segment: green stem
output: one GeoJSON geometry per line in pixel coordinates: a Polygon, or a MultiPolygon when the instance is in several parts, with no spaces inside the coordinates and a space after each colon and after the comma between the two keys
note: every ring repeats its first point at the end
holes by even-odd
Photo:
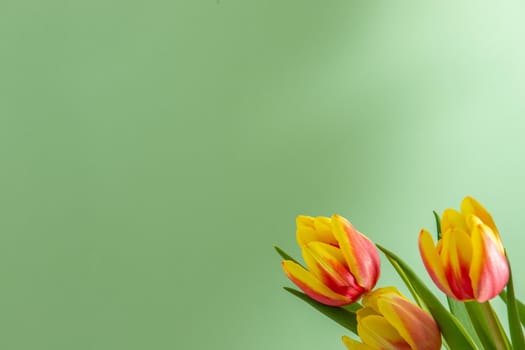
{"type": "Polygon", "coordinates": [[[486,314],[489,327],[493,332],[496,343],[499,349],[512,349],[510,342],[497,316],[489,302],[481,303],[482,310],[486,314]]]}
{"type": "Polygon", "coordinates": [[[466,331],[468,332],[479,349],[484,349],[485,347],[481,341],[473,324],[470,317],[469,313],[465,304],[465,302],[460,302],[449,296],[447,296],[447,300],[449,307],[450,311],[457,317],[460,322],[465,328],[466,331]]]}
{"type": "Polygon", "coordinates": [[[497,316],[489,302],[480,303],[473,301],[465,303],[468,313],[479,337],[485,349],[490,350],[511,350],[512,348],[509,340],[497,316]]]}
{"type": "Polygon", "coordinates": [[[509,267],[509,278],[507,286],[508,293],[507,304],[507,309],[509,326],[512,342],[514,349],[521,349],[525,348],[525,339],[522,327],[520,323],[520,317],[518,308],[519,304],[515,297],[515,293],[513,283],[512,270],[510,265],[510,261],[508,261],[509,267]]]}

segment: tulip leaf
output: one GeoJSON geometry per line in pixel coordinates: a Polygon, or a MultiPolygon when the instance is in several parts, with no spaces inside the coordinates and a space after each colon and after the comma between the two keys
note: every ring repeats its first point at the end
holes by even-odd
{"type": "Polygon", "coordinates": [[[489,302],[479,303],[475,301],[468,302],[465,302],[464,304],[468,312],[473,325],[483,345],[484,349],[489,350],[510,350],[511,346],[507,336],[504,331],[496,314],[489,302]]]}
{"type": "Polygon", "coordinates": [[[508,316],[509,328],[514,349],[525,349],[525,341],[522,328],[520,324],[520,318],[517,301],[515,297],[512,274],[512,270],[510,266],[510,261],[508,261],[509,267],[509,278],[507,286],[507,306],[508,316]]]}
{"type": "Polygon", "coordinates": [[[433,211],[434,217],[436,222],[436,226],[437,230],[438,240],[441,238],[441,229],[440,218],[439,214],[435,211],[433,211]]]}
{"type": "Polygon", "coordinates": [[[295,296],[304,301],[322,313],[329,318],[336,322],[340,325],[357,335],[357,322],[356,313],[348,310],[342,307],[335,307],[322,304],[312,299],[303,293],[291,288],[284,287],[284,289],[295,296]]]}
{"type": "Polygon", "coordinates": [[[416,302],[418,306],[428,311],[425,304],[424,303],[421,299],[421,298],[416,291],[416,290],[402,268],[401,268],[397,262],[387,255],[387,258],[391,264],[397,272],[407,287],[416,302]]]}
{"type": "Polygon", "coordinates": [[[447,301],[451,312],[458,320],[463,326],[467,332],[472,338],[477,347],[481,349],[484,347],[478,336],[474,326],[472,323],[464,302],[457,301],[449,296],[447,296],[447,301]]]}
{"type": "MultiPolygon", "coordinates": [[[[521,324],[525,326],[525,304],[524,304],[520,301],[517,299],[515,299],[517,306],[518,311],[520,320],[521,320],[521,324]]],[[[499,295],[502,300],[506,303],[507,305],[508,301],[507,293],[504,289],[499,295]]]]}
{"type": "Polygon", "coordinates": [[[354,303],[346,305],[347,306],[341,306],[348,311],[352,312],[356,313],[355,312],[363,307],[359,302],[354,302],[354,303]]]}
{"type": "Polygon", "coordinates": [[[415,272],[399,257],[384,247],[377,245],[378,248],[390,259],[396,262],[402,270],[421,299],[425,304],[428,310],[438,325],[443,336],[451,349],[472,350],[478,349],[474,342],[456,317],[443,306],[439,300],[419,278],[415,272]]]}
{"type": "Polygon", "coordinates": [[[300,265],[302,265],[298,262],[283,250],[277,246],[275,245],[274,244],[274,248],[281,257],[285,260],[289,260],[294,262],[300,265]]]}

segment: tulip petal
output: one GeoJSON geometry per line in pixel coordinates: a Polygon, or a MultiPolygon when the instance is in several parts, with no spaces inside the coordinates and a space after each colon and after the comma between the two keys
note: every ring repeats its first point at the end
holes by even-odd
{"type": "Polygon", "coordinates": [[[377,350],[377,349],[366,344],[364,344],[346,336],[343,336],[342,339],[344,344],[347,348],[349,350],[377,350]]]}
{"type": "Polygon", "coordinates": [[[385,296],[392,295],[401,295],[397,289],[392,286],[388,286],[390,287],[385,287],[379,288],[368,294],[364,296],[362,303],[365,308],[359,311],[363,314],[365,310],[369,313],[374,313],[378,315],[382,314],[378,304],[380,299],[385,296]]]}
{"type": "Polygon", "coordinates": [[[478,201],[471,197],[467,195],[464,199],[461,204],[461,210],[465,216],[474,215],[478,217],[484,224],[489,226],[493,231],[499,239],[499,233],[496,226],[494,221],[491,215],[478,201]]]}
{"type": "Polygon", "coordinates": [[[500,241],[495,238],[490,227],[482,223],[479,221],[473,226],[471,235],[472,239],[473,254],[470,272],[475,299],[479,302],[484,302],[493,298],[501,292],[508,282],[509,276],[509,269],[508,262],[500,247],[500,241]]]}
{"type": "Polygon", "coordinates": [[[331,231],[331,219],[327,217],[319,217],[301,216],[296,217],[296,238],[300,247],[310,242],[314,241],[318,241],[326,243],[337,246],[337,241],[331,231]]]}
{"type": "Polygon", "coordinates": [[[483,225],[484,228],[483,231],[494,243],[498,248],[500,254],[505,255],[505,252],[504,247],[501,240],[500,239],[499,235],[494,231],[487,225],[478,217],[474,215],[470,215],[467,217],[467,221],[472,230],[474,230],[477,228],[482,227],[479,225],[483,225]]]}
{"type": "Polygon", "coordinates": [[[442,239],[443,243],[442,258],[444,262],[444,270],[450,287],[455,298],[459,300],[470,300],[474,298],[471,279],[469,275],[472,258],[472,245],[470,237],[465,231],[456,229],[444,233],[442,239]]]}
{"type": "Polygon", "coordinates": [[[300,265],[292,261],[286,260],[282,262],[283,270],[290,280],[294,283],[310,297],[315,300],[321,303],[332,306],[340,306],[348,304],[353,301],[347,297],[334,292],[320,281],[315,275],[305,269],[300,265]]]}
{"type": "Polygon", "coordinates": [[[348,268],[340,249],[325,243],[317,242],[311,242],[303,247],[303,257],[307,267],[322,283],[338,294],[344,295],[353,300],[357,300],[364,291],[357,283],[348,268]]]}
{"type": "Polygon", "coordinates": [[[467,231],[467,225],[465,221],[465,217],[461,213],[454,209],[449,209],[444,210],[441,220],[441,231],[442,233],[456,229],[461,229],[459,230],[467,231]]]}
{"type": "Polygon", "coordinates": [[[446,277],[442,260],[434,244],[431,234],[427,231],[423,229],[420,233],[419,238],[419,250],[424,264],[430,276],[439,289],[449,296],[454,296],[446,277]]]}
{"type": "MultiPolygon", "coordinates": [[[[376,316],[380,315],[379,311],[370,306],[365,304],[367,299],[370,297],[366,296],[365,296],[363,300],[363,306],[366,306],[357,310],[359,311],[356,314],[357,318],[357,322],[360,322],[363,318],[374,315],[376,316]]],[[[375,294],[377,290],[373,292],[375,294]]]]}
{"type": "Polygon", "coordinates": [[[404,349],[411,350],[410,345],[406,342],[392,325],[382,316],[369,316],[362,319],[358,324],[358,333],[363,342],[375,349],[394,350],[399,350],[404,349]]]}
{"type": "Polygon", "coordinates": [[[303,247],[303,257],[310,272],[314,274],[319,280],[333,291],[339,294],[347,296],[353,300],[357,300],[364,291],[357,283],[347,267],[342,253],[340,249],[325,243],[317,242],[311,242],[303,247]]]}
{"type": "Polygon", "coordinates": [[[398,293],[392,293],[387,297],[380,297],[378,301],[378,305],[384,317],[397,331],[404,340],[410,345],[410,349],[415,350],[441,349],[441,336],[438,328],[435,322],[430,315],[398,293]]]}
{"type": "Polygon", "coordinates": [[[355,278],[358,284],[366,290],[371,290],[375,285],[378,279],[380,266],[379,259],[379,254],[374,244],[365,236],[358,231],[344,218],[338,215],[332,215],[332,229],[342,251],[349,268],[352,274],[355,278]]]}
{"type": "Polygon", "coordinates": [[[349,274],[344,258],[340,250],[337,248],[321,242],[309,242],[302,247],[302,252],[303,258],[308,269],[320,279],[327,274],[333,277],[333,279],[338,280],[342,286],[346,281],[342,276],[346,268],[347,274],[349,274]]]}

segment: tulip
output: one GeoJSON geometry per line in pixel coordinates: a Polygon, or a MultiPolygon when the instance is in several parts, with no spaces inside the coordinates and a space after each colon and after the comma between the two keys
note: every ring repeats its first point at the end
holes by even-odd
{"type": "Polygon", "coordinates": [[[373,289],[379,276],[380,266],[378,251],[375,246],[369,239],[354,228],[349,221],[337,214],[330,217],[319,217],[299,216],[296,221],[297,227],[296,238],[301,250],[307,269],[294,261],[286,260],[281,263],[287,276],[307,295],[318,302],[332,306],[341,306],[353,303],[359,299],[363,294],[373,289]]]}
{"type": "Polygon", "coordinates": [[[442,233],[436,247],[430,233],[423,229],[419,237],[419,248],[422,259],[426,268],[436,285],[447,295],[460,301],[466,301],[475,300],[479,302],[484,302],[493,298],[501,292],[508,282],[509,274],[509,268],[503,245],[501,241],[499,233],[491,216],[485,208],[473,198],[467,196],[461,204],[461,212],[451,209],[446,209],[442,215],[441,228],[442,233]]]}
{"type": "Polygon", "coordinates": [[[419,307],[411,302],[394,287],[379,288],[363,298],[363,308],[357,311],[357,332],[362,342],[343,336],[343,342],[349,350],[437,350],[441,348],[441,336],[440,331],[436,323],[430,315],[419,307]]]}

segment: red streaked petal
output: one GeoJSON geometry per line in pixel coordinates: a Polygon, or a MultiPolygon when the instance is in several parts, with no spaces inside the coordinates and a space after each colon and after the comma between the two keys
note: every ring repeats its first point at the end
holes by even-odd
{"type": "Polygon", "coordinates": [[[453,231],[444,233],[443,240],[442,260],[444,261],[444,270],[450,287],[455,297],[459,300],[470,300],[474,298],[471,279],[469,275],[472,258],[472,245],[470,236],[465,232],[455,228],[453,231]]]}
{"type": "Polygon", "coordinates": [[[343,256],[339,248],[320,242],[311,242],[303,247],[303,256],[308,269],[321,281],[332,290],[337,293],[348,297],[352,299],[358,299],[364,291],[357,283],[347,267],[343,256]]]}
{"type": "Polygon", "coordinates": [[[415,350],[439,350],[441,347],[441,335],[437,325],[430,315],[398,293],[390,293],[379,298],[378,303],[378,307],[385,318],[397,331],[404,340],[410,345],[410,349],[415,350]]]}
{"type": "Polygon", "coordinates": [[[302,247],[302,254],[307,268],[321,280],[323,276],[327,275],[327,274],[342,285],[347,284],[347,275],[351,275],[346,266],[346,262],[340,250],[337,248],[327,244],[319,242],[310,242],[302,247]]]}
{"type": "Polygon", "coordinates": [[[499,240],[495,239],[493,232],[490,227],[479,222],[472,227],[472,238],[473,254],[470,275],[472,282],[475,299],[479,302],[484,302],[493,298],[501,292],[508,282],[509,274],[509,269],[508,262],[505,255],[501,252],[499,240]]]}
{"type": "Polygon", "coordinates": [[[287,260],[282,262],[283,270],[290,280],[294,283],[307,295],[313,299],[321,303],[332,306],[341,306],[349,304],[354,301],[347,297],[334,292],[320,281],[317,277],[297,263],[287,260]]]}
{"type": "Polygon", "coordinates": [[[350,271],[360,286],[367,290],[372,290],[378,279],[380,271],[380,263],[378,251],[373,243],[365,236],[358,231],[344,218],[338,215],[332,215],[332,227],[334,235],[344,256],[350,271]]]}
{"type": "Polygon", "coordinates": [[[445,275],[444,268],[441,257],[439,256],[430,233],[424,229],[422,229],[419,236],[419,251],[424,264],[430,276],[439,289],[449,296],[454,296],[445,275]]]}

